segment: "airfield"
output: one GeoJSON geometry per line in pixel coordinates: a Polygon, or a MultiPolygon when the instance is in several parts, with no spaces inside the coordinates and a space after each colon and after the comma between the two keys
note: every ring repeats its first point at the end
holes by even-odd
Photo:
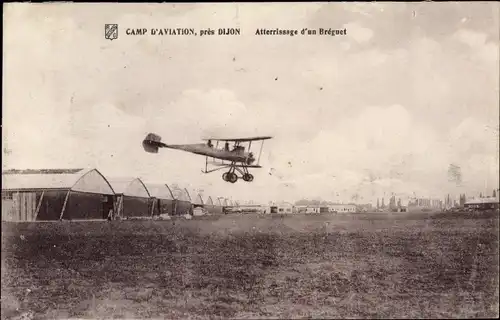
{"type": "Polygon", "coordinates": [[[308,318],[493,318],[499,315],[498,277],[499,221],[498,212],[468,212],[440,213],[371,213],[340,215],[324,214],[263,215],[241,214],[195,217],[191,221],[180,218],[163,221],[83,221],[2,223],[2,320],[27,313],[39,319],[94,318],[149,318],[192,319],[225,318],[237,319],[308,318]]]}

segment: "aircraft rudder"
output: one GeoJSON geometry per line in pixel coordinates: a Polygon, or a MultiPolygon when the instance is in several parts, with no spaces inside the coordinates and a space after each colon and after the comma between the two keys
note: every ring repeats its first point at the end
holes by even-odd
{"type": "Polygon", "coordinates": [[[162,138],[158,134],[154,133],[148,133],[146,136],[145,140],[157,142],[160,142],[162,138]]]}
{"type": "Polygon", "coordinates": [[[142,145],[145,151],[149,153],[158,153],[159,149],[160,146],[161,148],[164,144],[161,141],[161,137],[158,135],[154,133],[148,133],[142,143],[142,145]]]}

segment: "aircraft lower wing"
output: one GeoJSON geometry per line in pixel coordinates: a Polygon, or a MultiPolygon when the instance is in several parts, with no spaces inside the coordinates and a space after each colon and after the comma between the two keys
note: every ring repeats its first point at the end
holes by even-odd
{"type": "Polygon", "coordinates": [[[227,166],[238,167],[255,168],[262,168],[262,166],[258,165],[241,165],[239,164],[231,165],[231,163],[227,162],[229,163],[212,162],[208,162],[206,163],[215,166],[219,166],[223,167],[227,166]]]}

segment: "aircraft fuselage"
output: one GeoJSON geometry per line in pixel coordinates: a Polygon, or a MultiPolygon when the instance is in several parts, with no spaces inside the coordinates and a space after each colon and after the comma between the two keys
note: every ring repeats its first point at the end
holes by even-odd
{"type": "Polygon", "coordinates": [[[180,150],[196,154],[234,162],[240,162],[247,163],[249,159],[253,159],[250,154],[250,153],[243,150],[228,150],[211,147],[206,144],[192,144],[174,145],[170,145],[168,144],[164,147],[168,148],[180,150]]]}

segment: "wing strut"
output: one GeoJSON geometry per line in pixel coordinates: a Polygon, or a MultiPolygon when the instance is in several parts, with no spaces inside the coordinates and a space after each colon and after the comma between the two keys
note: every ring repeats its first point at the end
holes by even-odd
{"type": "Polygon", "coordinates": [[[259,157],[257,163],[258,166],[260,164],[260,160],[263,148],[264,142],[264,140],[262,140],[261,149],[260,147],[259,157]]]}
{"type": "MultiPolygon", "coordinates": [[[[219,143],[219,142],[217,139],[215,148],[217,151],[219,143]]],[[[211,158],[215,161],[216,161],[214,157],[211,158]]]]}

